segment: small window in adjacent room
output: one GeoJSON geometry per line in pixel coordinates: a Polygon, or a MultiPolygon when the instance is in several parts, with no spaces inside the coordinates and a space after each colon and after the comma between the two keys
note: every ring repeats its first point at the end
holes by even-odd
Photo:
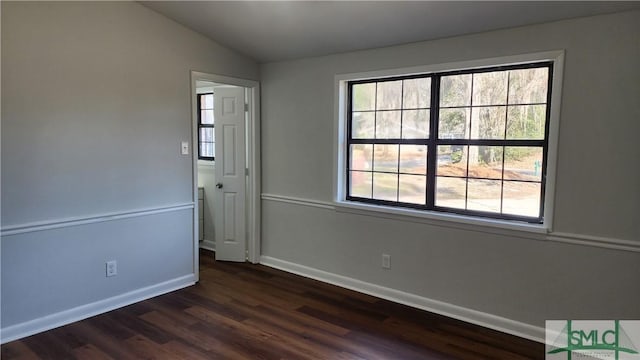
{"type": "Polygon", "coordinates": [[[214,116],[214,102],[213,93],[208,93],[204,94],[199,94],[197,99],[198,107],[198,139],[199,143],[198,152],[198,158],[202,160],[208,160],[213,161],[215,157],[215,139],[214,116]]]}
{"type": "Polygon", "coordinates": [[[346,81],[345,132],[343,201],[438,212],[539,224],[543,223],[548,156],[552,74],[555,66],[552,60],[530,63],[436,72],[346,81]]]}

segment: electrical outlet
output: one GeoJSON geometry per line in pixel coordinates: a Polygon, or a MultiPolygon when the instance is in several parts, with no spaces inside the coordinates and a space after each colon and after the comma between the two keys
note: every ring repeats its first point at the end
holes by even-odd
{"type": "Polygon", "coordinates": [[[110,277],[118,275],[117,274],[117,261],[115,260],[111,260],[113,261],[107,261],[106,264],[106,277],[110,277]]]}
{"type": "Polygon", "coordinates": [[[390,255],[388,254],[382,254],[382,268],[386,269],[390,269],[390,255]]]}

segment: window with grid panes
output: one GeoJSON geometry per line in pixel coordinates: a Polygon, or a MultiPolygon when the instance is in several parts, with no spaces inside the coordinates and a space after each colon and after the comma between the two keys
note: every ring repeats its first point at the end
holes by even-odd
{"type": "Polygon", "coordinates": [[[209,160],[213,161],[215,158],[215,139],[214,116],[214,104],[213,93],[198,94],[198,141],[199,145],[198,150],[198,158],[204,160],[209,160]]]}
{"type": "Polygon", "coordinates": [[[352,201],[538,223],[543,223],[545,180],[553,62],[534,63],[348,82],[347,172],[346,199],[352,201]]]}

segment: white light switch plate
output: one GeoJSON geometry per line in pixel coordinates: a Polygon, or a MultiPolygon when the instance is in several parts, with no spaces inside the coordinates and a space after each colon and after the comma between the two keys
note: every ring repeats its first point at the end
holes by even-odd
{"type": "Polygon", "coordinates": [[[116,276],[117,274],[117,262],[116,260],[106,261],[106,276],[109,277],[116,276]]]}
{"type": "Polygon", "coordinates": [[[188,155],[189,153],[189,142],[183,141],[181,144],[181,154],[184,155],[188,155]]]}

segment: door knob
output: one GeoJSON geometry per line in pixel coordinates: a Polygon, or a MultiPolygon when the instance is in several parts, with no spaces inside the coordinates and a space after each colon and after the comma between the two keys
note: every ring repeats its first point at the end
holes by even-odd
{"type": "Polygon", "coordinates": [[[223,184],[221,183],[217,183],[216,186],[216,188],[221,189],[223,186],[223,184]]]}

